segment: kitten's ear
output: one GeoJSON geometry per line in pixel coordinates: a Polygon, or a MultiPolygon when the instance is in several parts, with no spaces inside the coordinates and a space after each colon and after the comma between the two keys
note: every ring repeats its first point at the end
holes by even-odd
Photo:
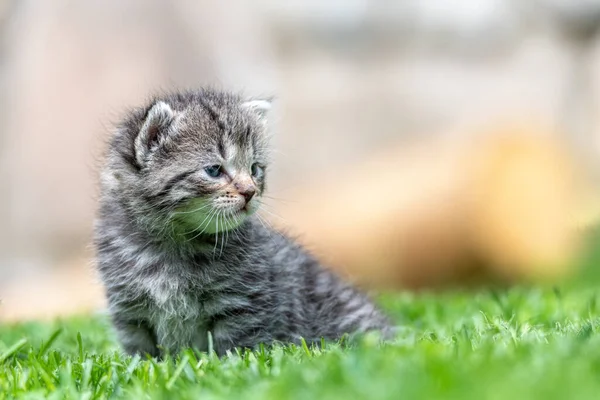
{"type": "Polygon", "coordinates": [[[168,130],[175,118],[175,113],[169,105],[162,101],[158,101],[148,112],[142,127],[135,141],[136,158],[139,164],[143,165],[150,151],[160,144],[165,138],[168,130]]]}
{"type": "Polygon", "coordinates": [[[261,100],[250,100],[242,103],[241,107],[251,111],[257,115],[258,119],[262,122],[266,122],[267,115],[272,106],[271,99],[263,99],[261,100]]]}

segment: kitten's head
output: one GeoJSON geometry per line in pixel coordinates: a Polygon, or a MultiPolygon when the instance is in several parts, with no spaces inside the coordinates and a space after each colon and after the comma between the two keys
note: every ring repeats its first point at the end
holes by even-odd
{"type": "Polygon", "coordinates": [[[249,100],[233,94],[208,90],[180,93],[156,99],[147,107],[137,110],[124,122],[111,142],[108,168],[103,177],[104,189],[115,195],[134,217],[156,231],[198,235],[202,233],[211,234],[235,228],[258,209],[265,186],[265,177],[268,160],[268,147],[266,129],[266,114],[270,107],[269,100],[249,100]]]}

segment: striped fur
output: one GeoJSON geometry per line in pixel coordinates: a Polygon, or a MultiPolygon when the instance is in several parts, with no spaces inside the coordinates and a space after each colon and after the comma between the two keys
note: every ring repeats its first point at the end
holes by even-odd
{"type": "Polygon", "coordinates": [[[263,100],[246,101],[237,95],[211,90],[201,90],[162,96],[152,101],[145,107],[131,111],[112,136],[101,176],[101,199],[95,230],[97,267],[104,284],[113,322],[124,349],[130,353],[147,353],[154,356],[188,347],[208,350],[208,331],[212,336],[215,350],[219,355],[234,347],[254,347],[260,343],[311,341],[339,338],[343,334],[378,330],[388,335],[391,331],[387,319],[366,296],[338,278],[290,238],[264,226],[255,214],[265,187],[264,176],[249,172],[253,163],[268,167],[268,141],[264,119],[268,102],[263,100]],[[244,201],[238,192],[242,180],[256,188],[256,195],[240,210],[244,201]],[[203,168],[212,163],[221,164],[228,174],[217,179],[207,176],[203,168]]]}

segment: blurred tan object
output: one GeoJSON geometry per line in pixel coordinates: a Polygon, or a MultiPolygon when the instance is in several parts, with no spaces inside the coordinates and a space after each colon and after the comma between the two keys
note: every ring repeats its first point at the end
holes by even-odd
{"type": "Polygon", "coordinates": [[[545,131],[528,128],[509,128],[486,133],[471,141],[434,139],[408,146],[402,145],[320,181],[285,193],[284,197],[294,201],[277,206],[277,210],[286,225],[332,266],[365,286],[384,287],[424,287],[467,282],[485,277],[509,281],[524,279],[553,279],[567,274],[577,251],[577,230],[573,227],[580,185],[576,180],[577,169],[574,159],[566,148],[545,131]]]}

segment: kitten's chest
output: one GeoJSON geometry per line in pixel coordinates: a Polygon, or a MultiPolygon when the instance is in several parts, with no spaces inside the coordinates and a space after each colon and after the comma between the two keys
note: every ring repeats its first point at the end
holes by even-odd
{"type": "Polygon", "coordinates": [[[169,314],[178,315],[182,318],[190,318],[196,316],[199,312],[198,290],[193,283],[174,274],[166,273],[160,273],[144,279],[143,282],[144,291],[148,294],[152,301],[152,306],[164,314],[169,314]]]}
{"type": "Polygon", "coordinates": [[[174,268],[166,269],[144,280],[143,285],[150,300],[148,317],[152,326],[154,327],[158,342],[163,347],[174,351],[186,347],[195,347],[205,351],[207,347],[207,320],[204,314],[200,293],[202,288],[193,280],[173,273],[174,268]]]}

